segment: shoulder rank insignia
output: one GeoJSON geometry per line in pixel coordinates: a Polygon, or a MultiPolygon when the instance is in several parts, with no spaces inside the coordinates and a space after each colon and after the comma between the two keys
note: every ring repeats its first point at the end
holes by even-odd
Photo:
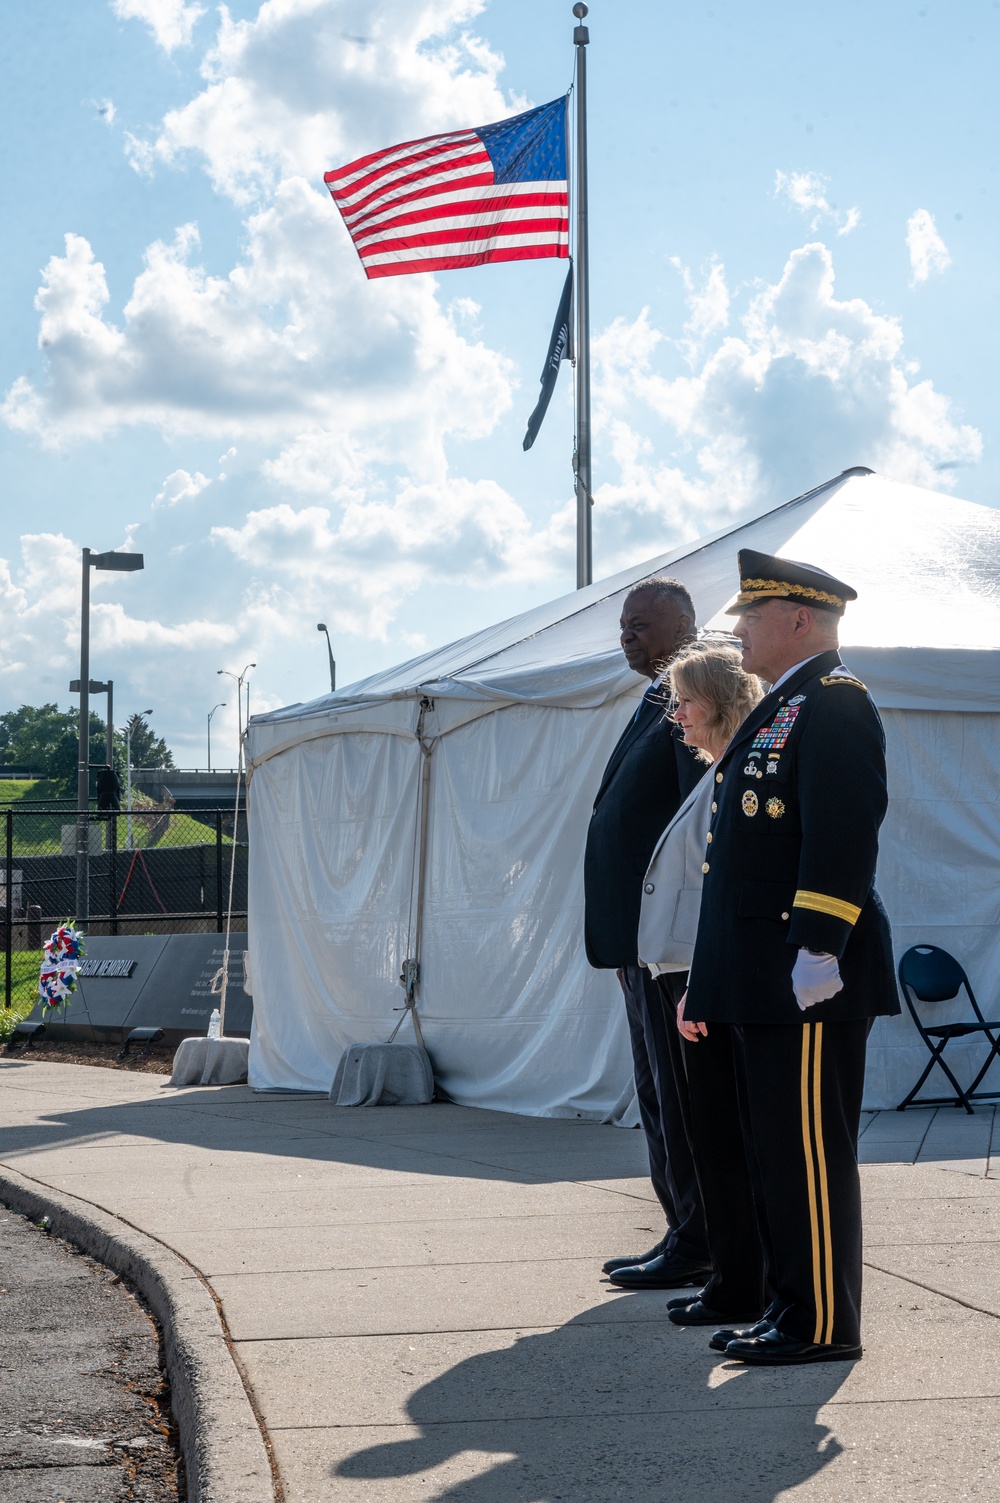
{"type": "Polygon", "coordinates": [[[845,671],[837,670],[833,674],[822,677],[820,681],[823,686],[839,685],[848,685],[859,689],[867,693],[867,686],[857,678],[845,671]]]}

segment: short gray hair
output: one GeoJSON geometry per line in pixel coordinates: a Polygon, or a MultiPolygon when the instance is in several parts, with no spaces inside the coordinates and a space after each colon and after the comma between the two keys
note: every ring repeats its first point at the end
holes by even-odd
{"type": "Polygon", "coordinates": [[[696,625],[696,613],[694,604],[690,594],[683,582],[673,577],[659,575],[637,582],[628,592],[627,599],[638,593],[649,593],[656,604],[668,601],[675,603],[688,618],[693,630],[696,625]]]}

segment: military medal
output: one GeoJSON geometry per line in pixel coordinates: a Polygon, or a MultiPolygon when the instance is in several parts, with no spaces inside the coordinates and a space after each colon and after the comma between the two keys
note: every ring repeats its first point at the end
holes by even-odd
{"type": "Polygon", "coordinates": [[[759,805],[757,794],[751,790],[747,790],[742,797],[742,808],[744,813],[749,817],[755,816],[758,811],[759,805]]]}
{"type": "Polygon", "coordinates": [[[781,799],[772,796],[767,802],[765,806],[766,812],[771,818],[776,819],[780,818],[785,812],[785,805],[781,799]]]}

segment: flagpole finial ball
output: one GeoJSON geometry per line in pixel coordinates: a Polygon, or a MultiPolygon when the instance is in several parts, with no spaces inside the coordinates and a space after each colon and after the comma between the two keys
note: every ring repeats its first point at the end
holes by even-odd
{"type": "Polygon", "coordinates": [[[582,20],[589,14],[589,6],[581,1],[583,0],[578,0],[578,3],[574,4],[572,12],[577,19],[582,20]]]}

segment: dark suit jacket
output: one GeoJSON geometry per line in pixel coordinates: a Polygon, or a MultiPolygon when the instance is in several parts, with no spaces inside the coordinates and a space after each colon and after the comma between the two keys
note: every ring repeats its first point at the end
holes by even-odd
{"type": "Polygon", "coordinates": [[[638,964],[638,930],[643,878],[659,836],[705,768],[691,749],[685,746],[672,723],[664,719],[664,705],[659,691],[653,688],[644,699],[635,718],[626,727],[607,764],[596,798],[588,833],[584,865],[586,954],[595,968],[614,968],[638,964]]]}
{"type": "Polygon", "coordinates": [[[703,894],[686,1011],[689,1020],[771,1024],[851,1020],[899,1012],[888,920],[874,885],[879,829],[887,807],[885,744],[881,720],[864,687],[846,673],[835,650],[810,660],[750,715],[713,771],[717,787],[705,855],[703,894]],[[844,987],[834,998],[800,1011],[789,979],[800,946],[837,955],[844,987]]]}

